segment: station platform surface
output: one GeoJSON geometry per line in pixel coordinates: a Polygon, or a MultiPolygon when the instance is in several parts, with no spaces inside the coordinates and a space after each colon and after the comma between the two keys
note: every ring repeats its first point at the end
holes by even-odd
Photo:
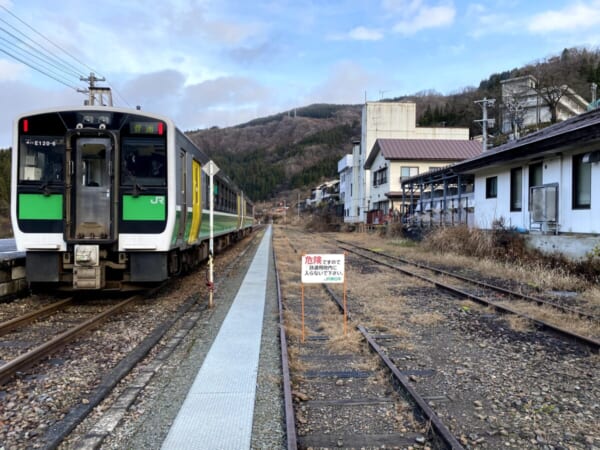
{"type": "Polygon", "coordinates": [[[25,252],[19,252],[16,248],[16,244],[14,239],[0,239],[0,261],[16,259],[25,257],[25,252]]]}
{"type": "Polygon", "coordinates": [[[209,449],[249,449],[251,445],[252,430],[257,380],[269,261],[272,229],[268,226],[249,269],[213,344],[206,357],[162,446],[162,450],[209,449]]]}

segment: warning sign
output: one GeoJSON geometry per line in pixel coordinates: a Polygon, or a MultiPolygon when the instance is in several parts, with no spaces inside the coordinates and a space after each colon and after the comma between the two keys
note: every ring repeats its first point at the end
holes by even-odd
{"type": "Polygon", "coordinates": [[[301,281],[306,284],[311,283],[344,283],[344,274],[345,254],[310,254],[308,255],[303,255],[301,268],[302,272],[301,281]]]}

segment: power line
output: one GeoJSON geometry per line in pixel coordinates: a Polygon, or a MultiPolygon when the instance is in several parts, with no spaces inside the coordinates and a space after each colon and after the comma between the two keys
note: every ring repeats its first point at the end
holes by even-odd
{"type": "Polygon", "coordinates": [[[94,71],[93,69],[73,55],[62,47],[54,42],[44,35],[28,24],[23,20],[4,6],[0,4],[0,7],[13,17],[43,39],[74,60],[89,70],[94,71]]]}
{"type": "Polygon", "coordinates": [[[16,27],[5,20],[0,18],[0,21],[4,23],[16,32],[35,45],[40,48],[37,48],[10,32],[3,28],[0,28],[7,34],[31,49],[36,53],[49,56],[54,61],[66,71],[77,76],[79,76],[81,72],[74,66],[65,60],[54,54],[45,48],[38,42],[28,36],[16,27]]]}
{"type": "Polygon", "coordinates": [[[27,61],[23,60],[16,56],[1,48],[0,47],[0,52],[4,53],[16,60],[41,73],[55,80],[64,85],[77,91],[77,88],[68,84],[67,83],[44,71],[28,63],[27,61]]]}
{"type": "MultiPolygon", "coordinates": [[[[50,66],[58,70],[58,72],[49,67],[45,67],[46,70],[51,72],[58,76],[64,77],[69,75],[73,76],[76,74],[72,73],[65,72],[63,68],[54,63],[43,58],[43,55],[39,57],[39,51],[35,54],[35,48],[33,52],[21,47],[16,43],[0,36],[0,40],[6,43],[10,48],[11,46],[13,52],[17,52],[22,58],[26,58],[28,54],[28,56],[36,60],[40,63],[45,66],[50,66]]],[[[9,32],[7,32],[4,28],[0,27],[0,31],[4,31],[6,33],[10,36],[14,37],[16,40],[25,44],[30,48],[33,48],[28,45],[23,41],[9,32]]],[[[34,64],[30,58],[29,61],[34,64]]],[[[8,46],[3,48],[8,49],[8,46]]]]}
{"type": "MultiPolygon", "coordinates": [[[[6,54],[16,60],[66,86],[81,92],[78,88],[70,84],[64,80],[74,77],[79,81],[83,81],[86,79],[82,74],[86,70],[81,70],[64,58],[59,56],[25,33],[5,20],[0,18],[0,21],[4,23],[38,47],[36,48],[14,34],[4,28],[0,27],[0,31],[2,31],[17,41],[33,50],[33,53],[6,39],[1,39],[6,42],[19,52],[19,56],[14,54],[15,50],[9,51],[10,50],[0,48],[1,52],[6,54]],[[45,67],[40,68],[38,64],[26,60],[27,58],[23,56],[23,52],[41,62],[45,67]],[[53,67],[62,73],[58,73],[46,66],[53,67]]],[[[96,71],[84,62],[38,31],[4,6],[0,4],[2,9],[19,22],[47,42],[86,69],[92,74],[96,71]]],[[[113,87],[109,85],[112,90],[122,99],[124,103],[131,107],[125,98],[113,87]]],[[[104,81],[104,76],[100,76],[104,81]]]]}

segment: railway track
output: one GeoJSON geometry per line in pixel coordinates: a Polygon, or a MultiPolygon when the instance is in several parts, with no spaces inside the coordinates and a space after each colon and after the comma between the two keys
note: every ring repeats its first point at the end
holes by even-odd
{"type": "MultiPolygon", "coordinates": [[[[588,344],[584,345],[551,332],[542,332],[528,325],[529,320],[509,320],[512,316],[440,289],[426,275],[427,280],[401,273],[392,268],[397,262],[384,265],[353,253],[348,253],[346,264],[348,310],[359,329],[365,332],[365,339],[397,368],[407,385],[416,391],[460,444],[466,448],[492,449],[505,448],[584,448],[600,441],[596,428],[600,390],[594,380],[600,361],[588,344]]],[[[324,237],[308,236],[296,230],[283,230],[280,243],[293,247],[296,260],[303,253],[340,253],[331,234],[324,237]]],[[[291,380],[297,390],[296,376],[303,382],[302,371],[297,369],[298,351],[294,350],[294,342],[299,339],[294,325],[299,320],[293,306],[299,303],[298,296],[283,283],[287,324],[290,331],[291,380]]],[[[288,262],[280,270],[285,278],[296,278],[290,283],[299,290],[299,268],[288,262]]],[[[326,328],[327,317],[321,315],[317,326],[313,324],[309,332],[318,337],[326,328]]],[[[295,412],[310,400],[310,394],[306,400],[295,398],[295,412]]],[[[341,298],[340,285],[331,285],[335,296],[341,298]]],[[[321,340],[316,338],[321,346],[333,339],[321,340]]],[[[372,238],[368,245],[381,245],[372,238]]],[[[441,443],[438,448],[452,448],[447,444],[441,443]]],[[[409,447],[400,440],[399,448],[409,447]]],[[[300,449],[303,441],[299,438],[300,449]]]]}
{"type": "Polygon", "coordinates": [[[306,303],[306,326],[309,331],[305,341],[303,329],[300,333],[289,323],[294,321],[290,314],[297,318],[300,312],[294,302],[281,302],[281,286],[278,275],[278,288],[280,300],[281,343],[284,377],[288,448],[407,448],[417,445],[426,445],[438,448],[463,449],[461,445],[416,390],[411,387],[408,379],[383,352],[376,341],[378,332],[359,325],[343,332],[344,326],[342,322],[343,302],[331,291],[317,286],[310,289],[310,296],[306,303]],[[294,353],[291,378],[289,373],[288,352],[294,353]],[[291,330],[292,338],[288,341],[286,330],[291,330]],[[369,351],[369,347],[375,352],[376,357],[369,351]],[[338,313],[334,305],[339,307],[338,313]]]}
{"type": "Polygon", "coordinates": [[[536,297],[512,290],[483,281],[467,277],[425,264],[376,251],[344,241],[339,241],[341,249],[403,273],[430,283],[459,297],[468,299],[503,312],[517,315],[529,320],[543,328],[552,330],[586,345],[596,352],[600,347],[600,318],[580,310],[565,306],[549,300],[536,297]],[[559,316],[547,314],[547,309],[532,310],[522,304],[530,305],[532,304],[554,309],[559,312],[559,316]],[[585,335],[575,330],[585,330],[589,334],[585,335]],[[568,327],[556,323],[567,323],[568,327]],[[545,314],[548,318],[542,318],[545,314]]]}
{"type": "MultiPolygon", "coordinates": [[[[141,295],[134,295],[111,306],[103,305],[99,313],[93,312],[90,317],[83,320],[78,324],[63,331],[58,331],[55,336],[34,346],[27,351],[17,356],[0,366],[0,385],[5,384],[20,372],[30,368],[39,362],[44,360],[49,356],[57,352],[78,337],[97,327],[103,322],[120,311],[125,307],[140,299],[141,295]]],[[[7,337],[7,330],[14,330],[19,325],[31,324],[36,320],[62,310],[69,304],[73,304],[73,299],[66,299],[49,306],[14,319],[4,323],[0,324],[0,330],[4,330],[4,336],[7,337]]],[[[37,338],[41,340],[46,338],[48,331],[47,327],[43,327],[37,338]]],[[[67,323],[73,320],[66,315],[58,321],[67,323]]],[[[88,313],[79,311],[77,315],[89,315],[88,313]]],[[[95,304],[91,308],[98,309],[99,305],[95,304]]],[[[22,340],[18,334],[16,340],[22,340]]],[[[4,348],[10,347],[5,343],[4,348]]]]}
{"type": "MultiPolygon", "coordinates": [[[[15,338],[31,344],[33,331],[25,322],[33,320],[47,331],[51,328],[60,335],[45,344],[54,356],[43,356],[39,369],[23,371],[25,366],[19,369],[19,374],[3,386],[5,410],[0,412],[0,420],[4,425],[0,430],[0,442],[11,448],[24,448],[34,445],[39,448],[54,449],[67,442],[80,442],[74,445],[88,445],[90,435],[73,432],[94,412],[96,407],[119,388],[123,379],[144,361],[133,386],[124,385],[125,391],[119,399],[116,408],[122,418],[144,387],[144,383],[155,375],[160,366],[198,320],[210,320],[211,311],[199,293],[205,291],[205,272],[200,270],[154,291],[146,299],[135,296],[107,305],[88,299],[90,310],[95,309],[94,317],[87,316],[77,327],[83,334],[61,351],[53,346],[67,334],[64,328],[60,331],[49,323],[70,323],[73,332],[75,322],[81,321],[82,314],[66,316],[68,309],[76,309],[87,305],[69,303],[71,298],[27,314],[27,318],[7,321],[5,329],[18,327],[11,332],[7,331],[4,338],[15,338]],[[159,343],[167,333],[174,333],[174,338],[161,350],[159,343]],[[110,314],[116,314],[119,310],[123,313],[109,321],[110,314]],[[97,325],[102,316],[105,323],[97,325]],[[176,333],[179,325],[183,330],[176,333]]],[[[248,239],[222,253],[215,266],[217,284],[221,283],[241,252],[242,256],[254,239],[248,239]]],[[[5,318],[11,315],[10,311],[46,302],[46,299],[23,299],[22,304],[5,304],[2,314],[5,318]]],[[[102,412],[106,409],[107,415],[97,418],[95,432],[100,427],[109,425],[116,427],[119,421],[109,414],[114,408],[101,407],[102,412]]],[[[92,441],[100,443],[111,433],[103,434],[99,432],[92,435],[92,441]]],[[[8,374],[9,367],[0,366],[8,374]]]]}

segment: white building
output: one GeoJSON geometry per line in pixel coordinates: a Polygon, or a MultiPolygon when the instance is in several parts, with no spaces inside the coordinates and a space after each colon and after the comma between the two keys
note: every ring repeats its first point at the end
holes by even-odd
{"type": "Polygon", "coordinates": [[[350,223],[366,223],[369,205],[371,182],[371,175],[370,170],[365,170],[364,165],[370,154],[377,139],[383,138],[394,139],[426,139],[469,140],[469,128],[429,128],[416,126],[416,104],[412,102],[367,102],[363,107],[362,113],[361,136],[360,145],[354,145],[352,159],[353,169],[352,180],[353,178],[352,192],[349,204],[344,207],[350,211],[343,221],[350,223]]]}
{"type": "MultiPolygon", "coordinates": [[[[535,89],[538,82],[535,77],[529,75],[502,80],[502,123],[501,130],[503,134],[517,133],[524,128],[551,122],[551,112],[549,107],[535,89]]],[[[562,121],[587,111],[588,102],[569,88],[564,85],[565,94],[561,97],[557,106],[557,120],[562,121]]]]}
{"type": "MultiPolygon", "coordinates": [[[[472,140],[412,139],[378,139],[370,155],[365,164],[365,168],[371,171],[371,184],[370,195],[367,202],[371,218],[378,218],[381,223],[381,217],[388,215],[392,209],[399,213],[403,213],[401,180],[420,174],[440,169],[460,161],[477,156],[482,152],[482,146],[480,142],[472,140]]],[[[373,222],[369,219],[368,224],[373,222]]]]}
{"type": "Polygon", "coordinates": [[[350,200],[353,188],[353,181],[352,177],[353,173],[353,155],[349,154],[344,156],[338,163],[338,172],[340,177],[339,196],[340,203],[344,205],[343,216],[346,217],[350,215],[350,200]]]}
{"type": "MultiPolygon", "coordinates": [[[[467,225],[482,229],[492,229],[499,225],[528,233],[528,239],[537,247],[549,253],[559,252],[573,258],[584,258],[586,253],[600,248],[600,109],[595,109],[485,152],[478,156],[455,164],[444,170],[443,182],[445,186],[461,184],[460,180],[472,179],[474,187],[472,195],[473,219],[467,225]]],[[[417,176],[403,181],[403,187],[414,192],[420,191],[427,182],[426,177],[417,176]]]]}

